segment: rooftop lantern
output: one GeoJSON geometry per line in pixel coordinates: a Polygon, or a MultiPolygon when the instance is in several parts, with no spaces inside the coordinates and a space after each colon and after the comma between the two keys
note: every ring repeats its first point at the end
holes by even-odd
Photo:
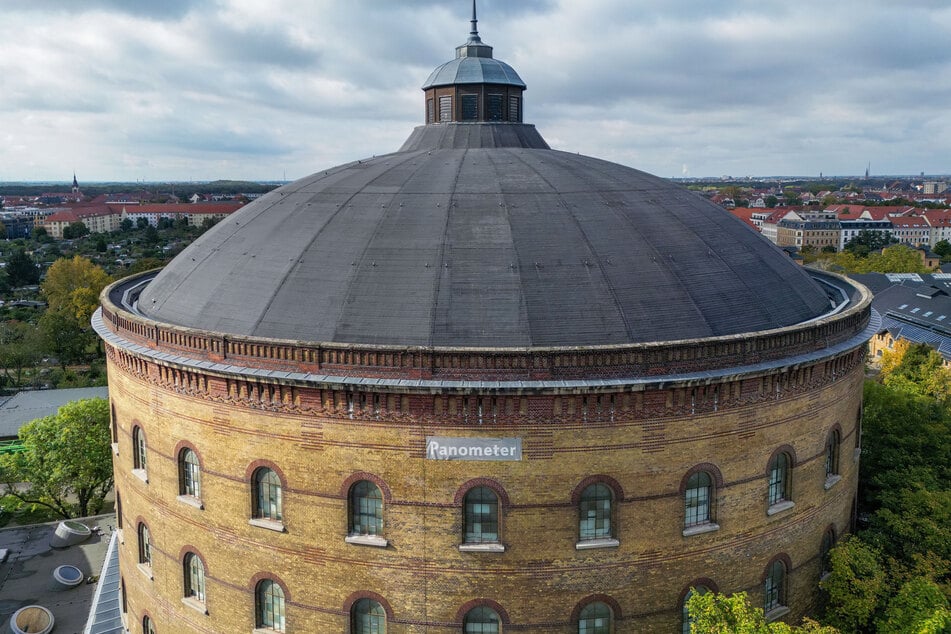
{"type": "Polygon", "coordinates": [[[469,36],[466,42],[456,48],[456,58],[436,68],[424,84],[427,124],[454,123],[522,123],[522,95],[526,85],[511,66],[493,58],[493,48],[482,41],[479,35],[476,2],[473,0],[471,24],[469,36]]]}

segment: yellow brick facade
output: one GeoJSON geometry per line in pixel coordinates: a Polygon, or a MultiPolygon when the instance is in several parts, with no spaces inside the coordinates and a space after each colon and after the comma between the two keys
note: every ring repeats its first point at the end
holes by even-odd
{"type": "MultiPolygon", "coordinates": [[[[116,425],[115,484],[120,497],[123,532],[120,560],[132,632],[138,632],[147,613],[159,632],[251,632],[254,626],[254,582],[265,574],[281,581],[287,591],[286,632],[349,632],[348,604],[368,592],[383,599],[388,609],[387,633],[461,632],[460,609],[474,600],[487,599],[505,610],[503,619],[520,631],[561,634],[578,631],[572,616],[587,597],[604,594],[617,604],[614,632],[680,632],[682,596],[691,583],[708,578],[723,592],[749,591],[754,604],[762,604],[765,567],[778,554],[790,558],[786,618],[795,620],[812,609],[816,600],[821,540],[829,526],[839,535],[848,530],[858,474],[857,443],[864,355],[858,349],[810,368],[740,382],[741,398],[728,406],[693,414],[618,410],[581,420],[580,394],[558,395],[564,411],[574,404],[575,418],[502,416],[481,425],[440,422],[436,415],[350,415],[348,408],[323,408],[323,400],[299,387],[274,401],[227,396],[220,378],[206,376],[198,388],[150,363],[131,361],[110,348],[109,378],[116,425]],[[462,517],[460,490],[475,478],[487,478],[504,490],[500,522],[504,553],[460,552],[462,517]],[[608,476],[624,492],[613,508],[617,547],[577,551],[578,511],[571,494],[590,476],[608,476]],[[347,481],[362,472],[384,482],[384,549],[347,543],[347,481]],[[445,462],[424,459],[425,435],[521,437],[525,453],[521,462],[445,462]],[[714,464],[724,481],[715,491],[716,531],[684,537],[681,483],[692,466],[714,464]],[[283,475],[284,533],[249,525],[251,467],[265,460],[283,475]],[[787,447],[794,458],[791,509],[767,516],[767,462],[779,447],[787,447]],[[186,440],[201,458],[203,509],[179,500],[179,468],[175,452],[186,440]],[[197,552],[204,561],[207,587],[206,614],[183,600],[183,558],[186,552],[197,552]],[[826,489],[825,444],[833,427],[840,432],[839,481],[826,489]],[[132,436],[135,426],[145,432],[148,482],[133,473],[132,436]],[[151,578],[138,564],[137,523],[147,523],[153,543],[151,578]]],[[[554,411],[552,394],[525,395],[530,412],[554,411]]],[[[678,403],[678,392],[647,388],[642,402],[678,403]]],[[[433,395],[411,394],[411,412],[431,403],[433,395]]]]}

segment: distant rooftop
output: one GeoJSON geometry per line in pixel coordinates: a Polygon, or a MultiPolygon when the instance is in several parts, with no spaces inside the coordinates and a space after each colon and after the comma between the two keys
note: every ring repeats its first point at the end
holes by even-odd
{"type": "Polygon", "coordinates": [[[93,398],[108,398],[108,387],[103,387],[66,389],[22,391],[0,404],[0,439],[5,438],[16,437],[20,428],[33,420],[55,414],[59,408],[68,403],[77,400],[93,398]]]}

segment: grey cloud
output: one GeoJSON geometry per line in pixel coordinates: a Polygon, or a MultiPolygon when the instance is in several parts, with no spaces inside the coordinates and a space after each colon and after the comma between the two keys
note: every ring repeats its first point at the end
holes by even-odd
{"type": "Polygon", "coordinates": [[[4,11],[28,11],[40,14],[59,11],[77,14],[93,11],[107,11],[123,13],[143,18],[160,20],[180,18],[192,10],[206,3],[202,0],[81,0],[4,0],[4,11]]]}

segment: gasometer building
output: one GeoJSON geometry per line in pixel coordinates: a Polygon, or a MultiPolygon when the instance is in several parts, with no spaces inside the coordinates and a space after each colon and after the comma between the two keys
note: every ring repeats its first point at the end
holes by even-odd
{"type": "Polygon", "coordinates": [[[462,632],[614,633],[687,631],[682,606],[690,590],[745,591],[774,618],[797,619],[814,606],[827,550],[850,525],[857,482],[865,343],[877,325],[866,289],[839,277],[805,270],[720,208],[660,178],[603,160],[551,149],[536,128],[523,120],[526,84],[480,40],[474,16],[469,38],[425,83],[421,124],[397,152],[321,171],[265,195],[208,231],[161,271],[127,278],[106,289],[93,324],[106,344],[111,400],[124,614],[131,632],[445,633],[462,632]]]}

